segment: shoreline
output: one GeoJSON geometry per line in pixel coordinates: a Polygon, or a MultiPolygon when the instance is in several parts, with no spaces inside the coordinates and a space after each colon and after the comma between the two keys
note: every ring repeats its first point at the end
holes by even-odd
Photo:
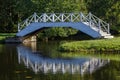
{"type": "Polygon", "coordinates": [[[5,43],[5,39],[9,37],[14,37],[15,35],[15,33],[0,33],[0,43],[5,43]]]}
{"type": "Polygon", "coordinates": [[[59,49],[60,52],[120,52],[120,37],[116,37],[112,39],[105,39],[91,40],[78,41],[66,42],[67,43],[60,44],[59,49]]]}

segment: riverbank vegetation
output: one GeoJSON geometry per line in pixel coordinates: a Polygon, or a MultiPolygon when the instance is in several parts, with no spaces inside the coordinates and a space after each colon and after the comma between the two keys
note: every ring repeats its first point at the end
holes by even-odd
{"type": "Polygon", "coordinates": [[[69,52],[114,52],[115,51],[120,52],[120,37],[116,37],[118,38],[108,39],[94,40],[89,40],[79,41],[67,42],[60,45],[59,49],[60,51],[69,52]]]}
{"type": "Polygon", "coordinates": [[[39,34],[38,32],[38,38],[39,40],[47,38],[48,39],[55,40],[53,39],[57,40],[54,38],[60,38],[58,39],[68,37],[71,35],[74,35],[78,33],[78,30],[70,28],[62,27],[56,28],[58,27],[52,27],[54,28],[49,28],[41,30],[39,34]]]}
{"type": "Polygon", "coordinates": [[[65,27],[54,27],[52,28],[47,28],[40,30],[40,34],[39,32],[37,36],[38,41],[42,41],[40,40],[44,41],[53,40],[82,40],[80,39],[84,40],[89,39],[94,39],[88,35],[87,35],[84,33],[78,30],[70,28],[69,26],[69,28],[65,27]]]}
{"type": "Polygon", "coordinates": [[[5,39],[9,37],[12,37],[16,35],[15,33],[0,33],[0,43],[4,42],[5,39]]]}

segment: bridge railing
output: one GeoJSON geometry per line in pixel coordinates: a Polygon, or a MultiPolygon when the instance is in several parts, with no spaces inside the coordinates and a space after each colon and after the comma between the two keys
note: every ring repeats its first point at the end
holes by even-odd
{"type": "Polygon", "coordinates": [[[100,19],[94,15],[90,13],[88,15],[84,15],[81,11],[80,13],[45,13],[37,14],[35,13],[22,22],[18,24],[18,31],[19,31],[30,24],[34,22],[84,22],[82,23],[89,25],[92,29],[92,27],[96,28],[96,29],[99,33],[101,30],[105,32],[109,33],[109,24],[100,19]]]}
{"type": "Polygon", "coordinates": [[[37,17],[39,16],[36,17],[36,22],[80,22],[81,20],[81,14],[83,13],[44,13],[40,14],[37,14],[41,16],[37,17]]]}
{"type": "Polygon", "coordinates": [[[104,21],[96,16],[90,13],[86,16],[87,20],[88,18],[91,24],[91,27],[95,27],[93,26],[98,27],[100,33],[101,29],[103,32],[107,32],[109,34],[110,33],[109,28],[109,24],[104,21]]]}
{"type": "Polygon", "coordinates": [[[34,22],[34,17],[33,16],[35,15],[32,15],[30,16],[26,19],[20,23],[18,23],[18,32],[23,29],[23,28],[27,26],[31,23],[34,22]]]}

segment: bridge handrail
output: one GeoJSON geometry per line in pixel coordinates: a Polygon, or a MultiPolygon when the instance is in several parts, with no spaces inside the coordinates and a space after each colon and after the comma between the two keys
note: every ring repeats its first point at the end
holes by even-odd
{"type": "Polygon", "coordinates": [[[30,23],[37,22],[81,22],[86,23],[92,28],[93,27],[97,28],[97,29],[100,33],[101,29],[104,33],[105,32],[109,33],[109,24],[105,22],[99,18],[94,15],[90,13],[88,15],[84,15],[81,11],[80,13],[40,13],[40,15],[35,13],[20,23],[18,25],[18,31],[19,31],[24,28],[24,27],[29,25],[30,23]]]}
{"type": "Polygon", "coordinates": [[[29,25],[28,20],[31,20],[29,19],[33,17],[33,15],[32,15],[30,16],[26,19],[19,23],[18,24],[18,31],[19,31],[26,26],[29,25]]]}
{"type": "Polygon", "coordinates": [[[82,13],[41,13],[41,15],[39,16],[35,13],[20,23],[18,25],[18,31],[20,31],[24,26],[28,26],[30,23],[35,22],[49,22],[47,21],[52,22],[60,21],[58,22],[64,22],[68,20],[70,22],[74,22],[76,20],[81,21],[79,20],[80,18],[82,13]],[[52,15],[52,20],[51,18],[52,15]],[[76,15],[78,16],[75,16],[76,15]],[[55,17],[56,17],[56,18],[55,19],[55,17]],[[46,18],[47,18],[47,19],[46,20],[46,18]]]}
{"type": "Polygon", "coordinates": [[[96,16],[90,13],[86,16],[91,22],[92,24],[93,22],[95,26],[98,27],[99,31],[102,30],[103,32],[107,32],[109,34],[110,33],[109,28],[109,24],[104,21],[96,16]]]}

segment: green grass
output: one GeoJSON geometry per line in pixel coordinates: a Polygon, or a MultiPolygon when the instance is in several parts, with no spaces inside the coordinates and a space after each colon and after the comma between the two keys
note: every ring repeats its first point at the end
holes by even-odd
{"type": "Polygon", "coordinates": [[[0,42],[2,42],[8,37],[12,37],[16,35],[15,33],[0,33],[0,42]]]}
{"type": "Polygon", "coordinates": [[[79,41],[68,42],[61,44],[60,45],[59,50],[65,52],[94,52],[98,51],[107,52],[111,52],[118,51],[119,53],[120,49],[120,37],[116,37],[118,38],[108,39],[93,40],[79,41]]]}

